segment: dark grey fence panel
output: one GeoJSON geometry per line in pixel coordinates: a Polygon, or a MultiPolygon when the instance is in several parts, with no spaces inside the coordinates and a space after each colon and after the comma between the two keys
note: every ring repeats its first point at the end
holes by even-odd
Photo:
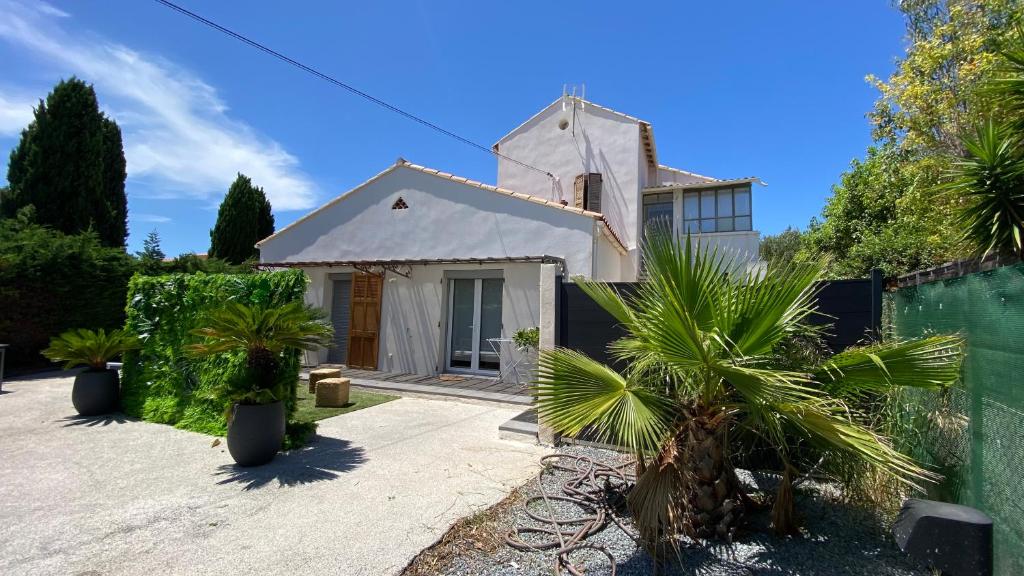
{"type": "MultiPolygon", "coordinates": [[[[882,279],[878,273],[874,278],[823,282],[818,297],[818,314],[810,320],[818,324],[832,324],[827,341],[832,350],[838,352],[877,333],[881,320],[881,301],[882,279]]],[[[601,362],[612,363],[607,350],[608,344],[626,334],[614,318],[599,306],[574,283],[559,283],[559,292],[556,296],[558,311],[556,326],[556,343],[560,346],[575,349],[601,362]]],[[[627,292],[636,289],[636,283],[612,283],[615,288],[627,292]]]]}

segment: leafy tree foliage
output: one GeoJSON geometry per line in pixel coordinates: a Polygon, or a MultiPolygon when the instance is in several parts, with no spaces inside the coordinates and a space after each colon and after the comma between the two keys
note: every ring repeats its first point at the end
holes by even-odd
{"type": "Polygon", "coordinates": [[[800,258],[812,259],[822,255],[827,255],[826,276],[833,278],[865,277],[874,268],[879,268],[887,275],[895,275],[951,259],[957,252],[957,233],[949,224],[949,212],[937,208],[932,187],[947,162],[942,156],[914,161],[908,160],[908,153],[889,144],[870,148],[864,160],[854,160],[849,171],[843,174],[839,184],[835,185],[823,211],[821,220],[813,219],[803,239],[800,258]],[[934,205],[927,206],[930,198],[934,205]]]}
{"type": "Polygon", "coordinates": [[[962,137],[988,116],[1003,117],[1008,113],[1001,101],[983,87],[1002,64],[1001,48],[1013,32],[1013,17],[1024,10],[1023,0],[899,0],[896,5],[906,18],[908,49],[889,79],[867,78],[881,91],[871,116],[875,141],[863,160],[855,160],[834,187],[820,218],[811,222],[800,257],[806,258],[828,257],[827,277],[861,277],[877,266],[888,275],[896,275],[962,257],[971,251],[952,222],[959,210],[959,198],[935,191],[952,164],[952,156],[964,153],[962,137]]]}
{"type": "Polygon", "coordinates": [[[1000,48],[1013,31],[1014,20],[1024,7],[1020,0],[896,0],[895,5],[905,15],[908,46],[905,56],[897,62],[896,71],[885,81],[869,75],[868,80],[882,93],[871,115],[877,141],[897,143],[902,149],[934,154],[959,154],[963,152],[961,138],[991,114],[1000,112],[992,95],[979,89],[1001,63],[1000,48]]]}
{"type": "Polygon", "coordinates": [[[101,242],[107,246],[124,246],[127,235],[127,202],[125,192],[126,167],[120,131],[116,123],[101,113],[93,87],[75,78],[60,82],[35,110],[34,119],[22,133],[19,143],[11,153],[8,171],[9,189],[0,202],[0,215],[11,219],[23,206],[34,205],[38,222],[66,234],[74,234],[91,229],[95,230],[101,242]]]}
{"type": "Polygon", "coordinates": [[[253,267],[245,263],[235,265],[221,259],[209,257],[202,257],[194,253],[183,253],[164,265],[164,273],[194,273],[199,272],[211,274],[245,274],[253,272],[253,267]]]}
{"type": "Polygon", "coordinates": [[[238,264],[255,258],[258,254],[255,243],[274,233],[274,219],[269,202],[262,188],[254,186],[250,178],[239,173],[220,206],[216,223],[211,233],[210,256],[222,259],[232,264],[238,264]]]}
{"type": "Polygon", "coordinates": [[[780,265],[785,265],[793,261],[800,250],[802,234],[799,230],[789,227],[780,234],[766,236],[760,241],[759,252],[760,258],[766,262],[773,263],[780,265]]]}
{"type": "Polygon", "coordinates": [[[1011,114],[1008,121],[989,120],[977,127],[975,135],[961,139],[966,153],[952,166],[950,181],[944,186],[960,204],[958,215],[965,241],[973,244],[978,252],[996,251],[1024,256],[1024,152],[1024,29],[1021,29],[1013,44],[1002,53],[1008,62],[1003,69],[1007,74],[988,81],[989,93],[999,96],[1011,114]]]}
{"type": "Polygon", "coordinates": [[[38,353],[46,347],[51,337],[72,328],[118,328],[123,323],[127,286],[134,269],[132,258],[121,248],[103,246],[95,232],[69,235],[38,224],[34,220],[34,208],[24,207],[15,217],[0,220],[0,300],[3,311],[0,315],[0,341],[11,345],[7,355],[8,367],[14,369],[45,365],[46,360],[38,353]]]}

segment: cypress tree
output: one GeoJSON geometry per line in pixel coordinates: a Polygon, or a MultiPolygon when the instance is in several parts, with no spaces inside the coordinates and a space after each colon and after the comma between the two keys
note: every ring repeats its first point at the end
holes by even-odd
{"type": "Polygon", "coordinates": [[[0,202],[0,215],[12,218],[23,206],[34,205],[38,222],[70,236],[94,228],[103,244],[109,246],[124,246],[127,233],[127,203],[124,187],[126,172],[120,131],[115,122],[101,113],[93,87],[74,77],[66,81],[62,80],[36,109],[33,120],[22,133],[19,144],[11,151],[8,172],[9,190],[0,202]]]}
{"type": "Polygon", "coordinates": [[[101,241],[110,246],[125,246],[128,235],[127,219],[128,215],[127,198],[125,190],[126,166],[121,131],[116,122],[108,118],[103,119],[103,156],[104,188],[102,192],[103,205],[97,205],[97,209],[102,211],[95,222],[101,241]]]}
{"type": "Polygon", "coordinates": [[[238,264],[257,257],[256,242],[274,233],[274,219],[269,202],[262,188],[254,186],[250,178],[239,173],[220,206],[216,223],[211,232],[211,245],[209,253],[210,258],[219,258],[233,264],[238,264]]]}

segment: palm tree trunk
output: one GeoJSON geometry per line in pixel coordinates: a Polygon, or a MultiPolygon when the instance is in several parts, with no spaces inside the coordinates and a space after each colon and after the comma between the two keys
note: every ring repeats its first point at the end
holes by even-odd
{"type": "Polygon", "coordinates": [[[784,471],[772,509],[772,526],[777,535],[782,536],[797,533],[794,509],[793,474],[796,470],[788,461],[784,459],[784,471]]]}
{"type": "Polygon", "coordinates": [[[694,538],[730,540],[743,514],[741,487],[729,460],[728,433],[731,421],[728,413],[722,410],[697,407],[684,412],[671,439],[650,462],[638,461],[638,481],[629,497],[629,503],[639,530],[651,551],[662,537],[671,538],[681,534],[694,538]]]}
{"type": "Polygon", "coordinates": [[[730,540],[742,516],[742,508],[739,483],[729,460],[728,432],[731,421],[725,411],[708,411],[692,419],[676,439],[688,444],[689,457],[686,467],[692,480],[689,498],[690,505],[688,522],[698,537],[730,540]]]}

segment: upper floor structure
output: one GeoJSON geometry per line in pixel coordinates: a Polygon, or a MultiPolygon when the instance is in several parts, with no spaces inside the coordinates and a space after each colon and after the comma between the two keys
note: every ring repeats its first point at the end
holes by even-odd
{"type": "Polygon", "coordinates": [[[620,237],[628,252],[621,266],[622,280],[635,279],[639,265],[640,242],[647,224],[658,219],[671,221],[673,229],[680,234],[688,233],[702,243],[716,245],[756,262],[759,240],[753,217],[753,185],[763,183],[756,177],[720,179],[659,164],[653,128],[650,123],[576,97],[565,96],[556,100],[497,141],[493,147],[498,156],[497,186],[502,188],[523,191],[557,202],[603,214],[609,225],[620,237]]]}

